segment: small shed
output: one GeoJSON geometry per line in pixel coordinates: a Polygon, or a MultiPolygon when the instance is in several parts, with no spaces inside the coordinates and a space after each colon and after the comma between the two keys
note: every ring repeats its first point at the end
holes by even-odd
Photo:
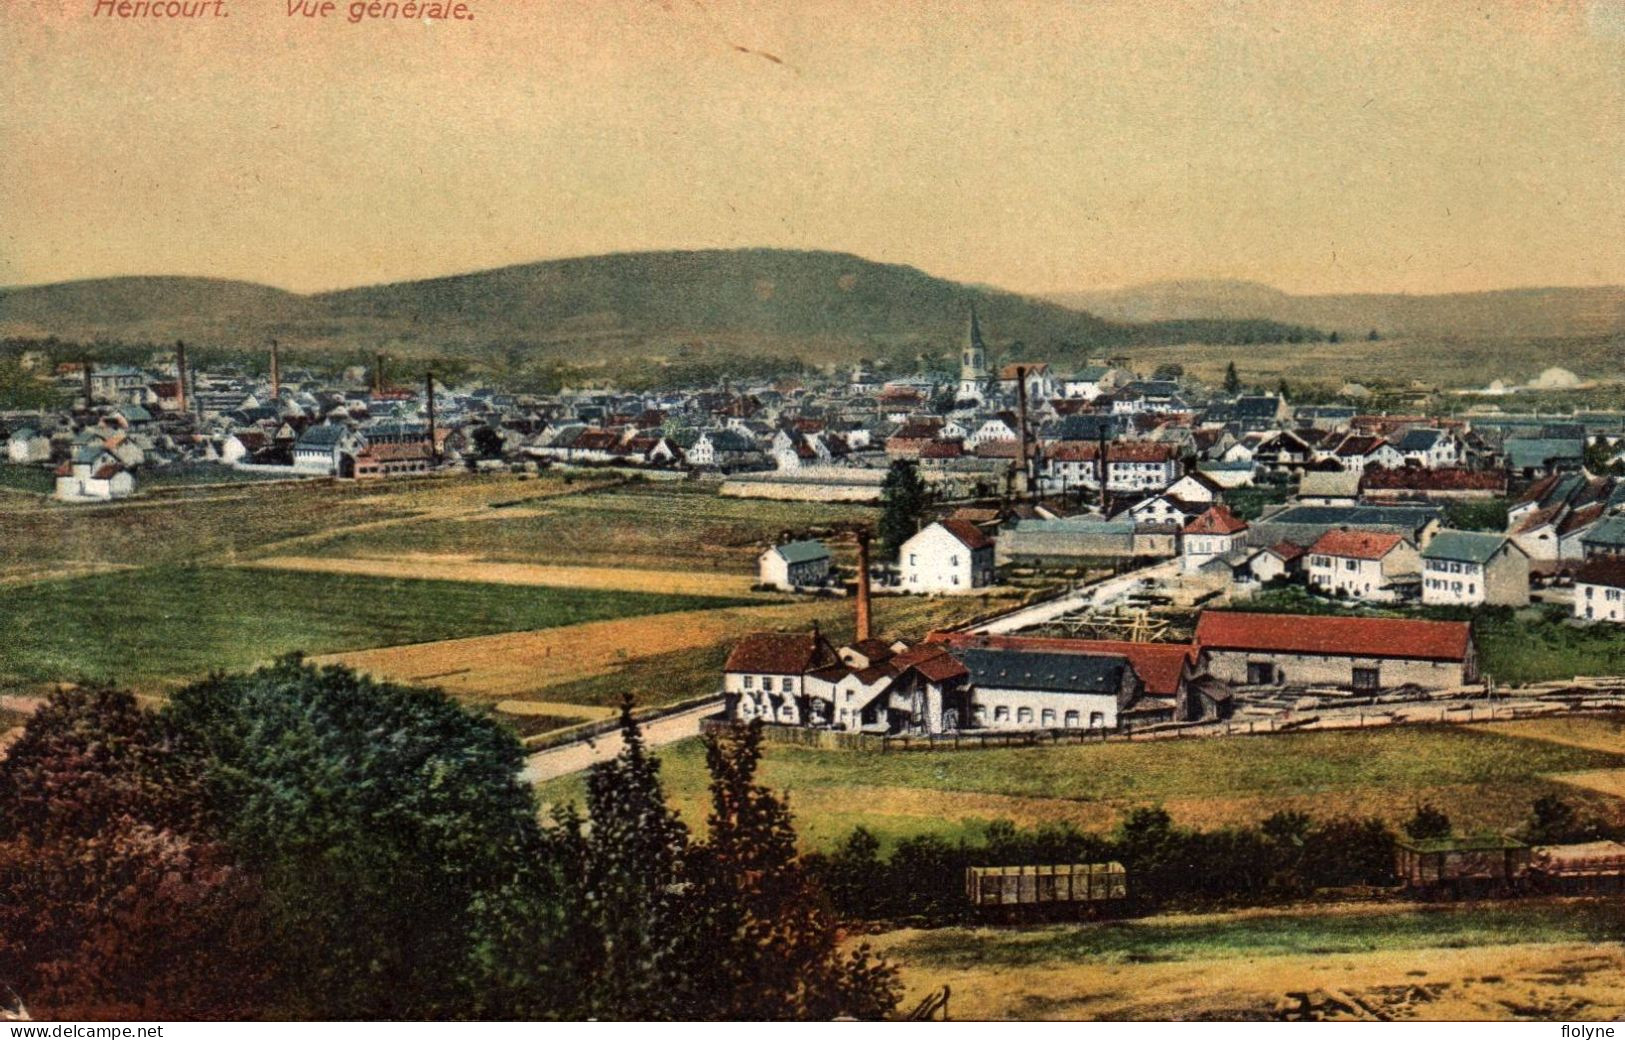
{"type": "Polygon", "coordinates": [[[821,542],[814,540],[790,541],[765,550],[759,557],[759,582],[763,585],[786,590],[823,584],[829,576],[832,562],[831,553],[821,542]]]}

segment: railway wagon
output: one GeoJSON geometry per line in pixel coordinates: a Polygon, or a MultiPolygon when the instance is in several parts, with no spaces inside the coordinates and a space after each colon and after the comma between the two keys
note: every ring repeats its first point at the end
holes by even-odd
{"type": "Polygon", "coordinates": [[[1535,847],[1532,851],[1529,874],[1533,886],[1537,891],[1564,894],[1614,893],[1625,892],[1625,845],[1614,841],[1595,841],[1584,843],[1535,847]]]}
{"type": "Polygon", "coordinates": [[[1532,850],[1523,842],[1503,835],[1402,839],[1396,843],[1396,872],[1405,887],[1432,894],[1477,895],[1511,891],[1520,888],[1528,875],[1532,850]]]}
{"type": "Polygon", "coordinates": [[[1120,862],[1106,863],[969,867],[966,871],[966,896],[971,905],[984,914],[1009,917],[1067,913],[1099,914],[1123,904],[1128,898],[1127,872],[1120,862]]]}

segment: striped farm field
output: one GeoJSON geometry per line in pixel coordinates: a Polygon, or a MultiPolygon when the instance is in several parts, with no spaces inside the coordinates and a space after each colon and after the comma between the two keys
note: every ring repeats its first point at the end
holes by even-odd
{"type": "Polygon", "coordinates": [[[686,570],[661,570],[614,567],[567,566],[490,562],[468,555],[417,554],[384,558],[359,558],[292,556],[276,556],[253,562],[252,567],[317,573],[356,574],[380,577],[480,582],[492,584],[614,590],[657,594],[750,597],[753,579],[747,575],[686,570]]]}

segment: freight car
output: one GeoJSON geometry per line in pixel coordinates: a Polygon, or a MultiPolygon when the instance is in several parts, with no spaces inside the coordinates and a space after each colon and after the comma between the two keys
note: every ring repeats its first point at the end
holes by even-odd
{"type": "Polygon", "coordinates": [[[1104,863],[1048,865],[974,866],[966,869],[966,895],[970,904],[983,916],[1011,920],[1041,917],[1097,917],[1121,912],[1129,900],[1127,871],[1116,861],[1104,863]]]}
{"type": "Polygon", "coordinates": [[[1398,841],[1396,849],[1396,870],[1404,888],[1427,897],[1515,895],[1530,892],[1565,894],[1625,892],[1625,845],[1611,841],[1532,847],[1516,839],[1500,836],[1477,836],[1398,841]]]}

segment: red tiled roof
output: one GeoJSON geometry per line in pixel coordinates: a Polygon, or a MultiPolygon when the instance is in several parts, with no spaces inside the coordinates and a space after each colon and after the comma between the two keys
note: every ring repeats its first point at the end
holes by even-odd
{"type": "Polygon", "coordinates": [[[1588,561],[1576,571],[1574,580],[1578,583],[1602,585],[1617,588],[1625,588],[1625,558],[1611,557],[1599,557],[1588,561]]]}
{"type": "Polygon", "coordinates": [[[919,454],[922,459],[939,459],[960,458],[964,454],[962,442],[958,441],[931,441],[924,444],[920,449],[919,454]]]}
{"type": "Polygon", "coordinates": [[[1050,637],[1006,636],[937,631],[928,635],[928,641],[954,647],[982,647],[994,649],[1022,650],[1118,656],[1127,658],[1145,686],[1146,694],[1154,696],[1175,696],[1187,663],[1195,661],[1199,648],[1190,643],[1154,643],[1050,637]]]}
{"type": "Polygon", "coordinates": [[[1404,539],[1398,534],[1348,530],[1332,530],[1324,533],[1310,548],[1310,552],[1323,555],[1370,560],[1380,560],[1394,550],[1404,539]]]}
{"type": "Polygon", "coordinates": [[[723,668],[727,672],[798,674],[839,663],[837,656],[826,640],[815,632],[784,633],[759,632],[748,634],[735,645],[723,668]]]}
{"type": "Polygon", "coordinates": [[[952,679],[968,676],[968,671],[963,664],[950,654],[946,646],[928,641],[917,645],[893,657],[889,663],[901,673],[911,668],[917,671],[929,681],[939,683],[952,679]]]}
{"type": "Polygon", "coordinates": [[[1365,490],[1448,491],[1480,490],[1504,493],[1507,483],[1506,474],[1495,471],[1458,468],[1427,469],[1418,467],[1394,468],[1374,468],[1366,471],[1361,480],[1361,488],[1365,490]]]}
{"type": "Polygon", "coordinates": [[[1247,523],[1236,516],[1223,505],[1215,505],[1208,509],[1185,526],[1184,533],[1191,534],[1233,534],[1247,529],[1247,523]]]}
{"type": "Polygon", "coordinates": [[[994,543],[982,530],[973,524],[965,521],[949,518],[937,522],[968,548],[974,550],[991,547],[994,543]]]}
{"type": "Polygon", "coordinates": [[[1201,649],[1298,653],[1307,654],[1465,661],[1472,641],[1469,623],[1421,620],[1209,611],[1201,613],[1193,641],[1201,649]]]}
{"type": "Polygon", "coordinates": [[[1290,541],[1283,541],[1272,546],[1268,550],[1284,561],[1289,562],[1302,556],[1307,551],[1302,547],[1290,541]]]}
{"type": "MultiPolygon", "coordinates": [[[[1120,441],[1108,443],[1107,456],[1109,462],[1164,462],[1177,456],[1177,450],[1173,445],[1159,442],[1120,441]]],[[[1045,447],[1045,453],[1048,458],[1060,461],[1095,461],[1098,457],[1098,443],[1093,441],[1061,440],[1052,442],[1045,447]]]]}

